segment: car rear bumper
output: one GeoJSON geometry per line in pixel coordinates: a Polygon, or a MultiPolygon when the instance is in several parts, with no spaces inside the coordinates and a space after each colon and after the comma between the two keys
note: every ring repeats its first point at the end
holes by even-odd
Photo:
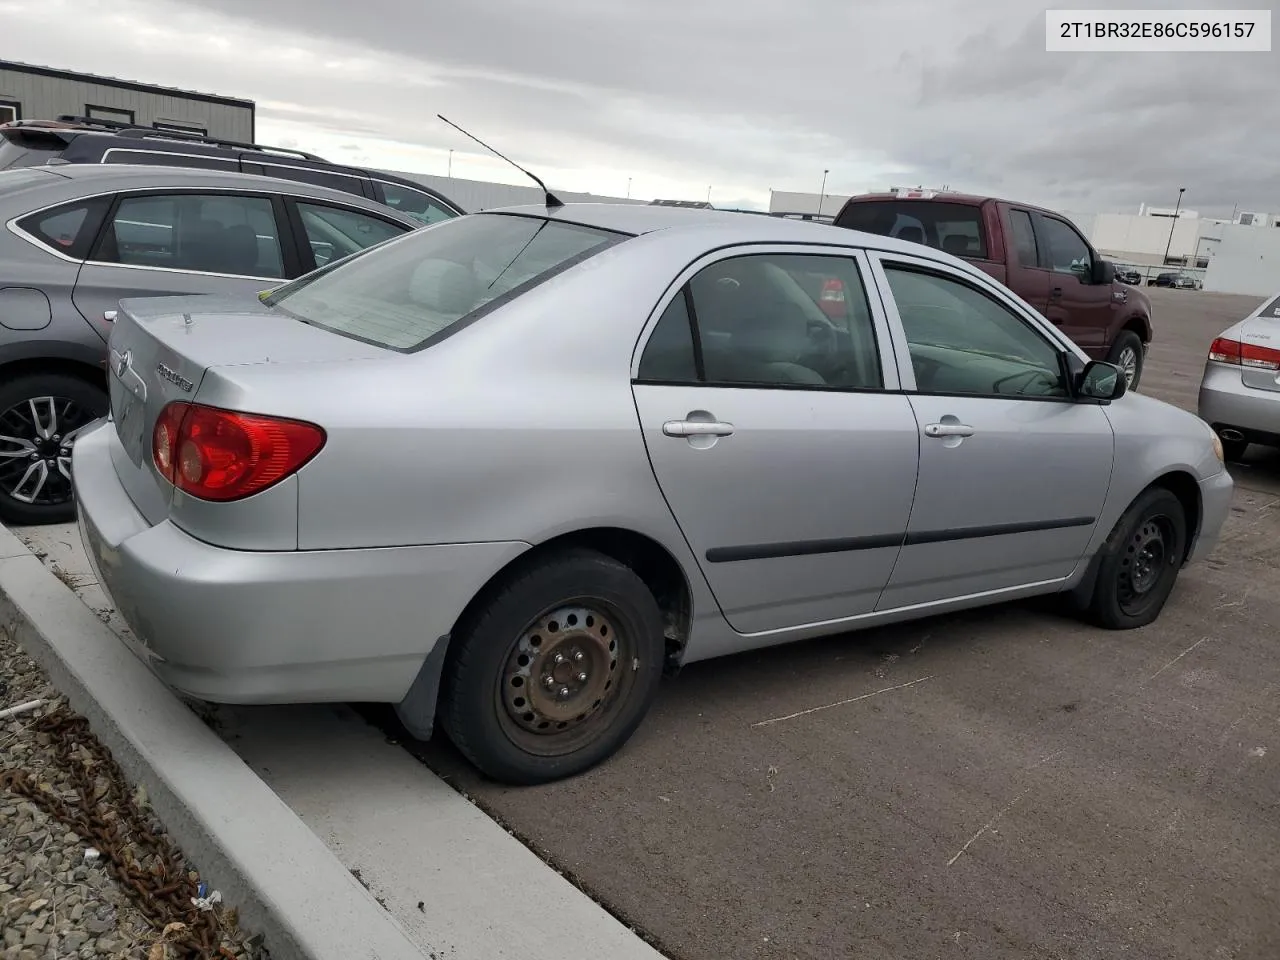
{"type": "Polygon", "coordinates": [[[247,551],[223,549],[193,538],[168,520],[152,525],[138,512],[115,474],[110,446],[118,442],[110,422],[83,433],[74,448],[73,474],[81,536],[100,583],[138,639],[136,650],[168,685],[196,698],[225,703],[276,703],[329,701],[399,701],[406,694],[426,656],[483,584],[497,571],[529,547],[526,543],[508,542],[321,551],[247,551]]]}
{"type": "Polygon", "coordinates": [[[1240,368],[1211,362],[1206,365],[1199,392],[1198,415],[1221,434],[1223,430],[1236,430],[1248,441],[1280,447],[1280,391],[1267,391],[1246,386],[1242,381],[1240,368]]]}

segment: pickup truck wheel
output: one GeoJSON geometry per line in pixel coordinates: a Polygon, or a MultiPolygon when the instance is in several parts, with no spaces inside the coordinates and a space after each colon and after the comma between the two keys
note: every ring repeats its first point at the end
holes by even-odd
{"type": "Polygon", "coordinates": [[[109,401],[106,392],[81,379],[61,373],[40,373],[19,377],[0,387],[0,521],[12,525],[41,525],[75,520],[75,510],[71,480],[71,449],[80,430],[107,413],[109,401]]]}
{"type": "Polygon", "coordinates": [[[1142,342],[1136,333],[1126,330],[1119,334],[1113,344],[1108,356],[1108,361],[1119,367],[1125,375],[1128,390],[1136,390],[1141,378],[1144,362],[1144,354],[1142,342]]]}

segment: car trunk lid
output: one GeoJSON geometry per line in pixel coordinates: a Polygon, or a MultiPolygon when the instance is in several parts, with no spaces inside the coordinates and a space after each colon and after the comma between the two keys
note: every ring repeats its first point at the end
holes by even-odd
{"type": "Polygon", "coordinates": [[[1242,359],[1241,372],[1243,383],[1252,388],[1271,391],[1280,391],[1280,296],[1266,303],[1252,316],[1241,322],[1234,334],[1241,344],[1245,354],[1242,359]]]}
{"type": "Polygon", "coordinates": [[[172,401],[194,401],[207,372],[214,367],[277,363],[304,363],[388,356],[387,351],[363,342],[335,335],[243,298],[203,296],[122,299],[109,343],[108,373],[111,414],[123,456],[115,456],[117,473],[137,508],[154,524],[168,516],[173,490],[156,470],[151,457],[151,435],[161,411],[172,401]]]}

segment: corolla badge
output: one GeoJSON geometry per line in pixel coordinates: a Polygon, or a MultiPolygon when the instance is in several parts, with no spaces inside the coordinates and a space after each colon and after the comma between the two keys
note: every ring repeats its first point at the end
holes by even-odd
{"type": "Polygon", "coordinates": [[[163,363],[157,365],[157,372],[161,378],[170,382],[177,386],[185,392],[190,392],[194,386],[193,382],[174,371],[163,363]]]}

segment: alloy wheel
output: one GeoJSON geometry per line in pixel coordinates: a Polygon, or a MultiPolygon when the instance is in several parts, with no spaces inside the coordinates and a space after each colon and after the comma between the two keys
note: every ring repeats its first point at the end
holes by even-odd
{"type": "Polygon", "coordinates": [[[1137,372],[1138,364],[1137,352],[1131,347],[1124,347],[1117,358],[1117,364],[1124,374],[1126,381],[1126,387],[1131,389],[1137,372]]]}
{"type": "Polygon", "coordinates": [[[66,397],[42,396],[22,400],[0,414],[0,493],[21,503],[38,506],[63,505],[72,499],[71,458],[73,445],[80,431],[96,419],[93,413],[66,397]]]}

